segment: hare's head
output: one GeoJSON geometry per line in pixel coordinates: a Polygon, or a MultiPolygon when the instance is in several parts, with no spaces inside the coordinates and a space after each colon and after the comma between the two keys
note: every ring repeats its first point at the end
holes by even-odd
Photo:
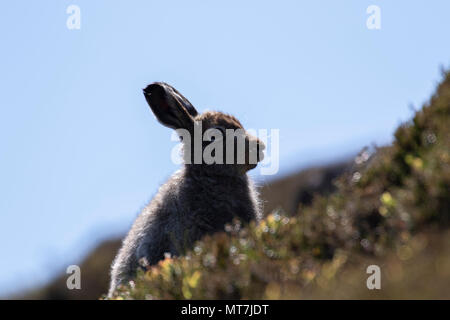
{"type": "Polygon", "coordinates": [[[184,157],[186,164],[195,166],[197,165],[206,170],[224,173],[244,173],[256,167],[257,163],[263,159],[264,143],[244,130],[242,125],[235,117],[220,112],[210,111],[200,114],[187,99],[174,88],[166,83],[157,82],[147,86],[144,90],[144,95],[153,112],[160,123],[177,131],[182,140],[184,149],[184,157]]]}

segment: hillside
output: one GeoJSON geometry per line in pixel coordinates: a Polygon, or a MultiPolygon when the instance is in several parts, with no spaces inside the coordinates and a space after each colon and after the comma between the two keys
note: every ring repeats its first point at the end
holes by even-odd
{"type": "Polygon", "coordinates": [[[324,166],[308,168],[281,178],[276,179],[265,185],[261,186],[260,191],[260,196],[264,204],[264,214],[265,216],[278,209],[282,210],[288,215],[294,215],[297,211],[299,204],[304,205],[310,205],[314,195],[328,195],[336,189],[333,181],[351,167],[351,162],[345,162],[333,163],[324,166]]]}
{"type": "MultiPolygon", "coordinates": [[[[13,298],[22,299],[97,299],[108,290],[109,280],[109,268],[121,244],[121,238],[109,240],[101,243],[78,264],[82,271],[82,286],[81,290],[68,290],[66,286],[67,275],[64,273],[58,275],[50,282],[46,285],[20,294],[16,294],[13,298]]],[[[310,203],[311,197],[315,194],[327,194],[335,188],[332,182],[334,178],[341,174],[350,165],[347,163],[338,163],[319,167],[305,169],[287,176],[276,179],[260,187],[261,195],[264,202],[264,209],[265,213],[270,213],[276,208],[281,208],[293,214],[299,204],[306,205],[310,203]]]]}
{"type": "MultiPolygon", "coordinates": [[[[393,145],[377,149],[372,154],[365,150],[351,163],[340,163],[304,170],[271,182],[262,187],[261,194],[265,207],[266,219],[258,226],[231,225],[225,233],[206,238],[185,257],[167,259],[139,276],[131,287],[122,288],[116,298],[123,299],[145,298],[149,299],[272,298],[306,299],[321,298],[450,298],[450,234],[448,230],[450,218],[450,150],[449,146],[450,76],[446,73],[442,82],[429,102],[407,123],[397,129],[393,145]],[[365,285],[367,277],[365,270],[369,264],[379,265],[382,270],[382,290],[368,291],[365,285]]],[[[29,299],[97,299],[107,291],[110,264],[120,245],[120,239],[103,242],[79,264],[83,273],[81,290],[67,290],[65,283],[66,275],[62,274],[46,286],[14,297],[29,299]]]]}
{"type": "Polygon", "coordinates": [[[66,283],[68,275],[64,272],[56,277],[46,285],[22,293],[18,293],[8,298],[17,299],[30,299],[59,300],[88,299],[96,299],[105,292],[107,291],[109,282],[109,267],[117,252],[120,246],[121,239],[112,239],[101,243],[91,252],[79,264],[82,273],[81,290],[68,290],[66,283]]]}
{"type": "Polygon", "coordinates": [[[445,72],[443,80],[430,100],[411,120],[398,128],[392,145],[380,148],[371,154],[366,149],[357,157],[351,171],[344,173],[336,182],[336,189],[329,195],[314,197],[307,205],[300,205],[296,215],[290,216],[278,210],[271,213],[258,225],[242,226],[237,222],[227,227],[227,232],[217,234],[197,243],[194,249],[184,257],[168,258],[138,275],[137,279],[117,292],[116,299],[267,299],[330,298],[450,298],[450,257],[449,253],[450,185],[450,74],[445,72]],[[376,263],[382,270],[382,290],[369,291],[366,287],[366,266],[376,263]]]}

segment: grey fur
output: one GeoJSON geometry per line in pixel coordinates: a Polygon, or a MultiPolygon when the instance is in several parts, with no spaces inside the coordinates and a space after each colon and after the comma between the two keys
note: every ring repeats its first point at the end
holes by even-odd
{"type": "MultiPolygon", "coordinates": [[[[247,223],[253,220],[259,220],[262,212],[258,199],[258,194],[246,172],[255,166],[237,165],[228,165],[184,164],[165,184],[161,186],[152,201],[142,210],[125,239],[112,265],[110,289],[108,295],[111,296],[118,285],[125,283],[133,278],[139,268],[146,264],[152,265],[163,259],[165,252],[175,256],[182,254],[205,235],[210,234],[223,230],[225,225],[237,217],[247,223]]],[[[188,114],[196,121],[201,121],[206,128],[219,125],[230,128],[242,125],[234,117],[218,112],[210,112],[199,115],[188,101],[169,85],[162,83],[156,83],[144,90],[144,94],[150,96],[150,92],[154,95],[159,95],[157,103],[146,96],[147,100],[161,123],[172,128],[180,126],[168,116],[161,116],[162,109],[158,109],[161,99],[165,102],[163,108],[172,107],[177,108],[177,113],[181,114],[180,108],[189,104],[188,114]],[[180,103],[175,103],[171,100],[176,92],[175,97],[185,99],[180,103]]],[[[187,117],[183,112],[182,116],[187,117]]]]}

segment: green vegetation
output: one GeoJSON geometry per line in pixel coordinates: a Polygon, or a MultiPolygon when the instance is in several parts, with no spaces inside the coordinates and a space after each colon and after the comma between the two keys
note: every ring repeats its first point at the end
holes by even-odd
{"type": "Polygon", "coordinates": [[[288,217],[281,212],[273,212],[258,225],[241,226],[238,221],[227,227],[227,231],[204,239],[183,257],[168,258],[138,275],[136,280],[118,291],[115,299],[238,299],[361,298],[381,297],[394,298],[450,298],[450,234],[447,230],[450,222],[450,73],[444,73],[444,79],[427,105],[417,112],[412,120],[397,128],[393,145],[376,149],[371,156],[366,149],[356,158],[353,170],[336,180],[337,190],[330,195],[315,197],[311,205],[299,207],[297,215],[288,217]],[[370,264],[378,264],[382,269],[382,290],[376,292],[367,290],[365,268],[370,264]]]}

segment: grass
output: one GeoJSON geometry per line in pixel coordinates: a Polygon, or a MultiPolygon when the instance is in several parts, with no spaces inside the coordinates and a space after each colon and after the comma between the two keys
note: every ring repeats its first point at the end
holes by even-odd
{"type": "Polygon", "coordinates": [[[136,279],[116,292],[115,299],[261,299],[362,298],[439,298],[450,297],[449,223],[450,217],[450,74],[444,72],[442,81],[429,101],[411,120],[397,128],[393,144],[373,151],[363,150],[356,159],[352,170],[336,180],[336,189],[331,195],[315,197],[310,205],[299,207],[296,216],[287,216],[280,211],[271,213],[259,225],[251,224],[243,227],[238,221],[227,227],[225,232],[205,238],[183,257],[167,258],[144,272],[140,272],[136,279]],[[382,290],[369,291],[364,284],[368,276],[364,271],[369,264],[378,264],[382,271],[382,290]]]}

